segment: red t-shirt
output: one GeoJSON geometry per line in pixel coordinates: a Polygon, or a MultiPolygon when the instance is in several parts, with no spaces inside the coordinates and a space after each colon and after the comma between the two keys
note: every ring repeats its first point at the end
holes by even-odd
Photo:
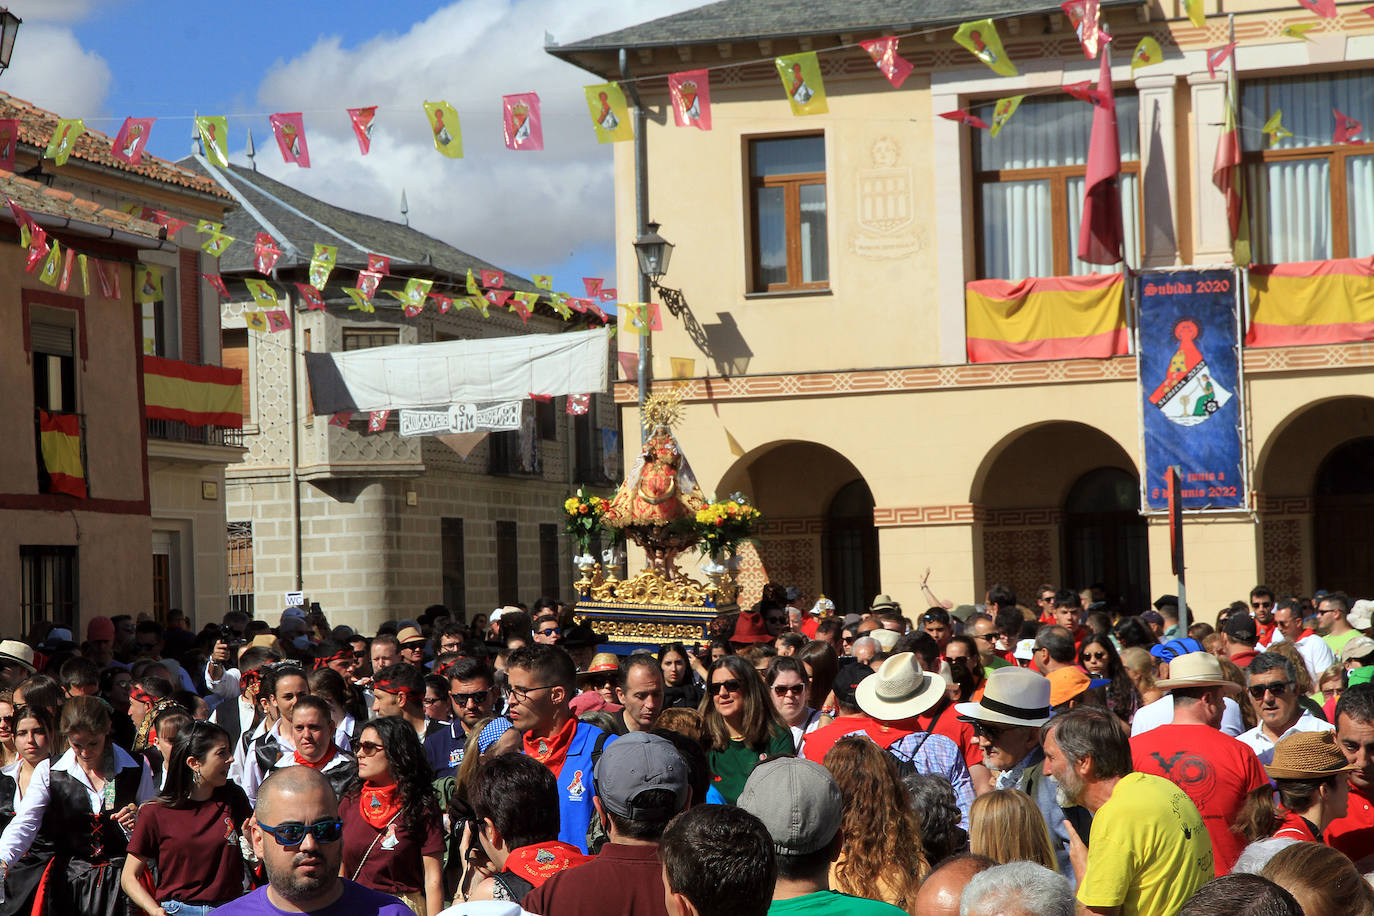
{"type": "Polygon", "coordinates": [[[900,739],[911,733],[914,729],[879,722],[864,714],[837,717],[830,725],[820,727],[804,737],[803,756],[807,759],[821,764],[826,753],[841,739],[853,735],[862,735],[868,737],[881,748],[886,749],[900,739]]]}
{"type": "Polygon", "coordinates": [[[1309,822],[1297,814],[1290,811],[1285,813],[1284,820],[1274,834],[1274,838],[1285,838],[1308,842],[1320,842],[1319,838],[1314,832],[1309,822]]]}
{"type": "Polygon", "coordinates": [[[343,875],[368,888],[397,896],[422,892],[424,888],[424,872],[422,856],[443,857],[444,840],[440,813],[436,810],[427,818],[419,831],[414,831],[404,823],[404,817],[398,817],[385,829],[374,828],[361,814],[359,792],[355,789],[339,800],[340,816],[343,822],[343,875]]]}
{"type": "Polygon", "coordinates": [[[1350,788],[1347,815],[1334,821],[1329,825],[1325,835],[1327,843],[1357,863],[1374,852],[1374,803],[1371,799],[1369,790],[1362,790],[1352,783],[1350,788]]]}
{"type": "Polygon", "coordinates": [[[220,903],[239,898],[244,892],[244,869],[239,837],[242,824],[254,812],[240,786],[230,783],[216,790],[207,801],[189,803],[185,808],[172,808],[156,802],[145,803],[140,809],[128,848],[130,853],[156,867],[158,878],[154,895],[159,903],[169,900],[191,903],[220,903]]]}
{"type": "Polygon", "coordinates": [[[1232,826],[1250,791],[1268,783],[1268,778],[1254,751],[1245,744],[1209,726],[1197,724],[1168,724],[1131,738],[1132,758],[1136,770],[1168,779],[1181,788],[1197,806],[1211,837],[1217,876],[1228,874],[1246,844],[1246,839],[1233,830],[1232,826]]]}

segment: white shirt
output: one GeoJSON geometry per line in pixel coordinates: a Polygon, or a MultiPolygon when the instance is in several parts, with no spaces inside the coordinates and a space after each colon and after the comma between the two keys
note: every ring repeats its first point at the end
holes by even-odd
{"type": "MultiPolygon", "coordinates": [[[[1246,744],[1254,750],[1262,764],[1267,765],[1273,761],[1275,743],[1263,730],[1263,723],[1237,736],[1239,740],[1246,744]]],[[[1280,741],[1293,734],[1301,732],[1320,732],[1334,730],[1332,725],[1314,716],[1304,709],[1297,722],[1279,737],[1280,741]]]]}
{"type": "MultiPolygon", "coordinates": [[[[1173,722],[1174,712],[1172,695],[1166,693],[1162,698],[1138,709],[1132,719],[1131,732],[1132,737],[1145,733],[1153,729],[1173,722]]],[[[1245,730],[1239,706],[1235,700],[1229,697],[1223,697],[1224,708],[1220,732],[1236,738],[1245,730]]]]}
{"type": "MultiPolygon", "coordinates": [[[[1337,661],[1335,654],[1325,640],[1313,632],[1298,640],[1295,645],[1305,662],[1314,685],[1319,683],[1321,674],[1337,661]]],[[[1286,640],[1280,630],[1276,629],[1270,647],[1286,640]]]]}
{"type": "MultiPolygon", "coordinates": [[[[257,790],[266,776],[261,767],[255,750],[259,740],[252,740],[245,756],[240,784],[252,804],[256,804],[257,790]]],[[[279,719],[274,725],[270,733],[264,734],[263,739],[275,738],[283,756],[295,751],[294,740],[279,727],[284,720],[279,719]]]]}
{"type": "MultiPolygon", "coordinates": [[[[93,813],[100,813],[104,794],[96,791],[76,760],[74,751],[69,749],[57,762],[43,761],[35,769],[27,792],[16,806],[15,817],[0,835],[0,862],[9,868],[28,851],[40,828],[50,799],[52,770],[67,773],[84,787],[93,813]]],[[[121,748],[112,744],[116,777],[123,770],[134,767],[141,768],[141,777],[135,800],[139,805],[155,795],[151,771],[146,760],[137,761],[121,748]]]]}
{"type": "Polygon", "coordinates": [[[245,731],[235,743],[234,756],[229,771],[229,779],[244,787],[244,768],[253,745],[265,732],[268,724],[266,719],[261,720],[251,731],[247,731],[247,723],[252,721],[251,717],[246,720],[240,720],[244,725],[245,731]],[[248,741],[244,740],[244,734],[248,735],[248,741]]]}

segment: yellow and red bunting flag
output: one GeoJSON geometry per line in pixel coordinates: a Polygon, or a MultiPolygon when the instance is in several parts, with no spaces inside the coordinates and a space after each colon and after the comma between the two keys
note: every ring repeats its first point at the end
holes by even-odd
{"type": "Polygon", "coordinates": [[[127,117],[112,143],[111,156],[129,165],[137,165],[141,162],[148,140],[155,119],[127,117]]]}
{"type": "Polygon", "coordinates": [[[952,37],[954,41],[965,48],[996,73],[1006,76],[1018,76],[1018,70],[1005,51],[993,20],[984,18],[980,20],[965,22],[960,25],[952,37]]]}
{"type": "Polygon", "coordinates": [[[292,325],[288,311],[278,309],[265,312],[270,332],[276,332],[291,329],[292,325]]]}
{"type": "Polygon", "coordinates": [[[77,254],[77,269],[80,275],[83,295],[90,296],[91,288],[89,278],[89,271],[88,256],[85,254],[77,254]]]}
{"type": "Polygon", "coordinates": [[[201,243],[201,249],[206,253],[215,257],[221,256],[236,239],[222,232],[213,232],[206,240],[201,243]]]}
{"type": "Polygon", "coordinates": [[[966,329],[969,362],[1006,362],[1079,358],[1103,358],[1127,354],[1129,338],[1123,296],[1123,279],[1120,273],[1068,277],[1034,278],[1014,283],[1002,280],[977,280],[966,285],[966,329]]]}
{"type": "Polygon", "coordinates": [[[466,292],[470,295],[480,295],[480,289],[475,278],[474,271],[469,268],[466,273],[466,292]]]}
{"type": "Polygon", "coordinates": [[[93,259],[94,266],[100,293],[103,298],[118,300],[121,298],[121,290],[120,273],[118,265],[112,262],[93,259]]]}
{"type": "Polygon", "coordinates": [[[1300,5],[1321,18],[1338,18],[1339,15],[1336,4],[1336,0],[1296,0],[1300,5]]]}
{"type": "Polygon", "coordinates": [[[552,291],[553,287],[553,279],[552,275],[532,274],[531,279],[537,288],[548,291],[552,291]]]}
{"type": "Polygon", "coordinates": [[[1276,347],[1374,340],[1374,257],[1252,266],[1249,272],[1250,325],[1245,338],[1245,346],[1276,347]]]}
{"type": "Polygon", "coordinates": [[[35,273],[43,263],[48,254],[50,247],[46,239],[46,231],[35,225],[31,229],[29,235],[28,250],[25,267],[26,273],[35,273]]]}
{"type": "Polygon", "coordinates": [[[623,318],[621,323],[625,332],[643,336],[652,331],[662,331],[662,324],[659,303],[650,302],[648,303],[621,303],[620,311],[623,318]]]}
{"type": "Polygon", "coordinates": [[[369,313],[375,312],[375,307],[372,303],[371,299],[371,295],[360,289],[344,287],[343,292],[354,302],[349,306],[348,310],[352,311],[357,310],[369,313]]]}
{"type": "Polygon", "coordinates": [[[280,256],[281,252],[274,239],[267,233],[260,232],[256,234],[254,245],[254,263],[256,271],[265,276],[270,275],[272,270],[280,256]]]}
{"type": "Polygon", "coordinates": [[[1149,36],[1145,36],[1140,39],[1132,54],[1131,63],[1132,74],[1140,68],[1161,63],[1163,59],[1162,50],[1157,40],[1149,36]]]}
{"type": "Polygon", "coordinates": [[[346,410],[333,414],[328,423],[329,426],[345,428],[349,425],[354,412],[346,410]]]}
{"type": "Polygon", "coordinates": [[[59,282],[63,258],[63,252],[58,241],[54,239],[38,274],[38,281],[50,287],[55,287],[59,282]]]}
{"type": "Polygon", "coordinates": [[[913,65],[898,53],[899,39],[893,35],[859,42],[860,46],[868,53],[881,73],[885,76],[894,87],[900,88],[913,69],[913,65]]]}
{"type": "Polygon", "coordinates": [[[51,159],[59,166],[64,165],[72,152],[78,139],[85,133],[86,129],[82,119],[59,119],[44,154],[44,158],[51,159]]]}
{"type": "Polygon", "coordinates": [[[19,120],[14,118],[2,118],[0,122],[0,169],[14,173],[16,167],[17,147],[19,131],[19,120]]]}
{"type": "Polygon", "coordinates": [[[473,308],[479,311],[483,318],[489,318],[489,301],[484,296],[478,295],[466,297],[463,301],[467,302],[467,307],[473,308]]]}
{"type": "Polygon", "coordinates": [[[1215,79],[1216,70],[1233,54],[1237,42],[1230,42],[1224,45],[1210,49],[1206,53],[1206,62],[1210,78],[1215,79]]]}
{"type": "Polygon", "coordinates": [[[566,293],[556,293],[551,298],[550,302],[551,306],[555,311],[563,320],[567,320],[571,318],[571,310],[569,305],[570,299],[566,293]]]}
{"type": "Polygon", "coordinates": [[[538,294],[529,292],[516,292],[513,297],[515,304],[511,306],[521,317],[523,321],[527,323],[529,317],[537,306],[538,298],[538,294]]]}
{"type": "Polygon", "coordinates": [[[244,311],[244,318],[246,327],[250,330],[260,331],[258,332],[268,332],[268,325],[265,311],[258,310],[244,311]]]}
{"type": "Polygon", "coordinates": [[[310,168],[309,152],[304,129],[302,113],[297,113],[277,113],[270,115],[269,121],[283,159],[288,164],[296,164],[302,168],[310,168]]]}
{"type": "Polygon", "coordinates": [[[386,290],[388,294],[403,304],[406,317],[414,317],[423,311],[424,303],[433,284],[432,280],[417,278],[411,278],[402,291],[386,290]]]}
{"type": "Polygon", "coordinates": [[[335,266],[337,259],[337,246],[315,243],[312,258],[310,262],[308,275],[310,284],[318,290],[323,290],[327,283],[328,278],[335,266]]]}
{"type": "Polygon", "coordinates": [[[373,411],[369,412],[368,429],[369,432],[379,432],[384,430],[390,413],[390,409],[373,411]]]}
{"type": "Polygon", "coordinates": [[[134,270],[134,301],[141,303],[151,303],[163,300],[163,274],[160,268],[139,264],[134,270]]]}
{"type": "Polygon", "coordinates": [[[686,379],[695,376],[695,360],[692,358],[670,357],[671,376],[675,379],[686,379]]]}
{"type": "Polygon", "coordinates": [[[77,253],[72,249],[68,248],[65,254],[64,262],[58,287],[60,291],[64,292],[68,291],[77,253]]]}
{"type": "Polygon", "coordinates": [[[598,297],[605,281],[601,278],[589,277],[584,277],[583,281],[586,291],[587,297],[594,298],[598,297]]]}
{"type": "Polygon", "coordinates": [[[488,289],[500,288],[504,286],[504,271],[483,269],[480,272],[481,285],[488,289]]]}
{"type": "Polygon", "coordinates": [[[258,307],[262,309],[276,309],[279,303],[277,295],[271,284],[266,281],[253,278],[244,278],[243,281],[258,307]]]}
{"type": "Polygon", "coordinates": [[[437,293],[431,293],[430,297],[435,303],[440,314],[448,314],[453,308],[453,299],[449,296],[437,293]]]}
{"type": "Polygon", "coordinates": [[[56,414],[40,409],[40,451],[44,467],[49,479],[49,492],[60,493],[83,499],[88,497],[81,454],[80,427],[80,417],[75,414],[56,414]]]}
{"type": "Polygon", "coordinates": [[[706,68],[675,73],[668,76],[669,95],[676,127],[695,127],[704,131],[711,130],[711,112],[709,72],[706,68]]]}
{"type": "Polygon", "coordinates": [[[587,414],[590,407],[590,394],[567,395],[565,411],[568,415],[579,416],[587,414]]]}
{"type": "Polygon", "coordinates": [[[598,299],[602,302],[615,302],[618,297],[618,290],[615,288],[610,288],[602,287],[598,293],[598,299]]]}
{"type": "Polygon", "coordinates": [[[320,291],[312,285],[298,282],[295,285],[301,297],[301,300],[307,311],[312,310],[325,310],[326,306],[320,291]]]}
{"type": "Polygon", "coordinates": [[[1103,42],[1099,18],[1100,12],[1098,0],[1066,0],[1061,7],[1075,32],[1086,58],[1095,59],[1103,42]]]}
{"type": "Polygon", "coordinates": [[[1294,136],[1282,123],[1282,109],[1276,109],[1263,126],[1262,131],[1269,139],[1269,147],[1272,148],[1283,139],[1294,136]]]}
{"type": "Polygon", "coordinates": [[[544,149],[539,95],[535,92],[503,95],[503,133],[506,147],[511,150],[519,151],[523,150],[538,151],[544,149]]]}
{"type": "Polygon", "coordinates": [[[223,116],[196,116],[195,127],[201,143],[204,156],[219,167],[228,167],[227,119],[223,116]]]}
{"type": "Polygon", "coordinates": [[[1014,114],[1025,96],[1021,94],[997,99],[994,107],[993,118],[990,129],[991,136],[995,138],[1014,114]]]}
{"type": "Polygon", "coordinates": [[[623,374],[626,379],[632,380],[637,379],[639,363],[639,358],[637,353],[630,351],[617,351],[617,357],[623,374]]]}
{"type": "Polygon", "coordinates": [[[370,145],[376,112],[376,106],[367,106],[367,107],[347,109],[360,150],[360,155],[367,155],[370,150],[370,145]]]}
{"type": "Polygon", "coordinates": [[[169,238],[173,237],[182,229],[190,224],[174,217],[164,211],[144,207],[141,212],[141,218],[154,223],[165,228],[169,238]]]}
{"type": "Polygon", "coordinates": [[[1197,28],[1204,28],[1206,12],[1205,9],[1205,0],[1183,0],[1183,4],[1185,12],[1193,26],[1197,28]]]}
{"type": "Polygon", "coordinates": [[[794,116],[805,116],[828,113],[828,105],[817,53],[812,51],[776,57],[774,62],[794,116]]]}
{"type": "Polygon", "coordinates": [[[1305,41],[1312,41],[1307,36],[1308,32],[1318,28],[1321,23],[1311,22],[1297,22],[1284,25],[1281,29],[1281,33],[1287,37],[1293,38],[1305,41]]]}
{"type": "Polygon", "coordinates": [[[375,295],[380,285],[383,276],[378,272],[366,270],[358,271],[357,281],[355,287],[370,299],[375,295]]]}
{"type": "Polygon", "coordinates": [[[1363,129],[1361,122],[1344,114],[1338,110],[1333,108],[1334,124],[1332,143],[1336,145],[1350,143],[1363,143],[1364,141],[1356,139],[1363,129]]]}
{"type": "Polygon", "coordinates": [[[194,426],[242,427],[242,370],[210,365],[197,365],[145,355],[143,359],[144,391],[148,418],[181,422],[194,426]]]}
{"type": "Polygon", "coordinates": [[[429,124],[435,149],[445,157],[457,159],[463,157],[461,132],[458,114],[451,104],[445,101],[433,102],[425,101],[423,105],[429,124]]]}
{"type": "Polygon", "coordinates": [[[229,298],[229,292],[222,277],[218,274],[206,273],[201,273],[201,276],[218,292],[221,297],[229,298]]]}
{"type": "Polygon", "coordinates": [[[378,274],[382,276],[389,276],[391,260],[389,256],[370,253],[367,256],[367,270],[378,274]]]}
{"type": "Polygon", "coordinates": [[[615,82],[584,86],[584,92],[599,144],[632,140],[634,136],[632,123],[629,117],[628,106],[624,93],[615,82]]]}
{"type": "Polygon", "coordinates": [[[498,308],[502,308],[506,307],[513,294],[513,291],[502,289],[489,289],[484,295],[485,300],[498,308]]]}

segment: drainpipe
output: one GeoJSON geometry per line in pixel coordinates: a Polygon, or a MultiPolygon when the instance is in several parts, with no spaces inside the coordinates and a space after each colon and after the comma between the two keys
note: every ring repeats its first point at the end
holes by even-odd
{"type": "MultiPolygon", "coordinates": [[[[622,77],[627,80],[623,85],[630,100],[634,106],[634,158],[636,239],[647,232],[648,215],[647,140],[646,136],[647,114],[633,82],[629,82],[629,58],[627,50],[623,48],[619,52],[619,66],[622,77]]],[[[647,327],[639,338],[638,393],[638,405],[641,412],[648,395],[650,358],[650,333],[647,327]]],[[[651,295],[650,279],[638,268],[638,260],[636,256],[635,267],[638,277],[638,302],[647,303],[651,295]]],[[[649,432],[641,421],[641,445],[647,440],[649,432]]]]}

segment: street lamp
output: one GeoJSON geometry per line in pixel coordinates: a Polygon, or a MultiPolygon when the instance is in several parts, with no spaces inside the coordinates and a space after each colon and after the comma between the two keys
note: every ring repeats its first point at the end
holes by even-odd
{"type": "Polygon", "coordinates": [[[658,234],[660,224],[650,221],[647,225],[647,232],[636,239],[634,245],[641,273],[657,288],[657,280],[667,272],[674,246],[658,234]]]}
{"type": "Polygon", "coordinates": [[[0,6],[0,71],[7,69],[10,65],[13,48],[19,27],[22,20],[6,8],[0,6]]]}

